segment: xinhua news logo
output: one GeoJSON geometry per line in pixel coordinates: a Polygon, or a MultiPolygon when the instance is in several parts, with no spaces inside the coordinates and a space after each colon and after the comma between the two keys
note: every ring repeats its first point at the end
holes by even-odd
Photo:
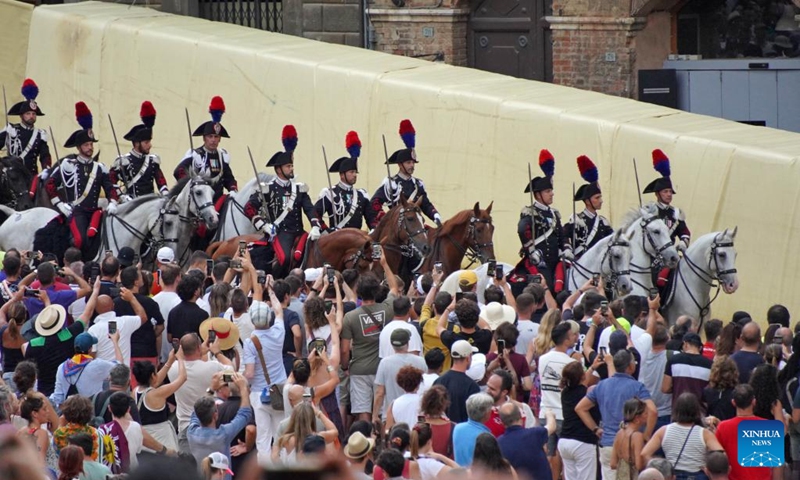
{"type": "Polygon", "coordinates": [[[775,420],[743,420],[738,427],[738,464],[743,467],[778,467],[784,464],[784,426],[782,422],[775,420]]]}

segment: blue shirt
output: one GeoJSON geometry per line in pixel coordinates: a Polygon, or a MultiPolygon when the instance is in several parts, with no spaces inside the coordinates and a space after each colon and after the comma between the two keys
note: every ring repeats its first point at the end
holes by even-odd
{"type": "Polygon", "coordinates": [[[482,433],[491,433],[490,429],[483,424],[470,419],[464,423],[460,423],[455,426],[453,433],[453,443],[456,463],[462,467],[468,467],[472,464],[476,439],[482,433]]]}
{"type": "MultiPolygon", "coordinates": [[[[197,461],[199,466],[203,459],[214,452],[219,452],[225,454],[230,466],[230,445],[233,439],[236,438],[240,431],[244,429],[253,417],[253,411],[251,407],[241,407],[231,422],[220,426],[218,428],[202,426],[196,414],[193,411],[187,432],[187,436],[191,452],[197,461]]],[[[226,480],[232,477],[226,474],[226,480]]]]}
{"type": "Polygon", "coordinates": [[[543,448],[548,443],[548,433],[545,427],[524,428],[517,425],[506,428],[504,434],[498,438],[498,443],[504,457],[509,461],[511,465],[522,477],[549,479],[552,475],[548,459],[543,448]]]}
{"type": "MultiPolygon", "coordinates": [[[[261,344],[264,359],[272,384],[285,382],[287,377],[282,358],[284,340],[286,333],[283,318],[278,316],[268,329],[255,329],[253,335],[257,336],[261,344]]],[[[251,381],[251,392],[260,392],[267,386],[260,360],[252,340],[248,338],[244,340],[243,357],[243,364],[247,365],[254,364],[254,375],[251,381]]]]}
{"type": "MultiPolygon", "coordinates": [[[[61,290],[57,290],[51,285],[46,291],[51,304],[57,304],[62,306],[67,310],[71,304],[77,300],[77,293],[71,289],[61,290]]],[[[44,308],[43,302],[37,298],[31,297],[23,297],[23,302],[31,318],[41,312],[44,308]]]]}
{"type": "Polygon", "coordinates": [[[650,393],[643,384],[627,374],[621,373],[616,373],[611,377],[600,381],[596,387],[587,394],[587,398],[599,407],[602,420],[603,434],[600,441],[600,446],[605,447],[612,446],[620,424],[623,419],[623,408],[626,401],[636,397],[643,401],[651,399],[650,393]]]}

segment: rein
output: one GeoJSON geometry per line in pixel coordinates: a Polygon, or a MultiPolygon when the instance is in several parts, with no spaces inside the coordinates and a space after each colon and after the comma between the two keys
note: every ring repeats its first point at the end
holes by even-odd
{"type": "Polygon", "coordinates": [[[709,258],[706,271],[696,264],[686,254],[683,258],[684,262],[688,263],[690,271],[701,280],[704,284],[710,288],[715,288],[716,292],[705,305],[701,305],[687,285],[686,279],[681,269],[678,269],[678,277],[693,303],[700,311],[700,317],[701,327],[703,319],[710,311],[710,306],[718,298],[721,288],[721,276],[726,274],[737,273],[737,269],[719,270],[719,266],[716,253],[718,248],[734,247],[734,242],[717,243],[716,237],[711,246],[709,258]],[[715,264],[712,269],[712,259],[715,264]],[[717,272],[713,275],[709,272],[717,272]]]}
{"type": "MultiPolygon", "coordinates": [[[[172,243],[179,244],[180,238],[165,238],[164,225],[163,218],[169,215],[178,217],[178,221],[183,224],[189,224],[190,230],[196,227],[201,220],[202,212],[205,209],[214,206],[213,201],[200,205],[193,194],[195,187],[202,186],[209,186],[208,182],[198,177],[193,177],[188,185],[188,194],[191,198],[191,202],[186,202],[186,211],[183,215],[178,208],[177,202],[181,195],[176,196],[169,199],[166,205],[161,209],[160,214],[159,232],[164,243],[172,243]],[[193,204],[196,209],[195,213],[190,210],[193,204]]],[[[185,257],[189,250],[189,241],[178,257],[178,263],[182,264],[185,257]]]]}
{"type": "Polygon", "coordinates": [[[464,244],[460,243],[448,233],[443,237],[437,236],[434,242],[433,250],[430,256],[433,259],[437,259],[441,249],[441,239],[446,238],[457,250],[462,258],[458,261],[459,265],[465,256],[470,262],[466,269],[470,268],[477,262],[483,263],[485,257],[480,251],[485,248],[493,247],[493,240],[486,243],[480,243],[477,238],[476,223],[484,223],[491,227],[493,222],[489,219],[480,219],[473,214],[470,218],[467,228],[463,236],[464,240],[464,244]]]}
{"type": "MultiPolygon", "coordinates": [[[[658,216],[654,215],[647,219],[642,219],[639,223],[641,229],[644,234],[642,240],[642,250],[651,257],[651,266],[641,266],[637,265],[631,261],[631,273],[642,275],[651,275],[651,268],[655,267],[658,268],[663,264],[663,259],[662,252],[673,246],[671,242],[667,242],[663,245],[659,247],[655,242],[647,226],[654,221],[659,220],[658,216]],[[655,252],[655,255],[647,251],[647,247],[645,243],[645,238],[655,252]]],[[[635,284],[647,291],[648,287],[631,277],[631,282],[635,284]]]]}
{"type": "Polygon", "coordinates": [[[631,270],[617,270],[614,265],[613,258],[611,255],[612,248],[617,247],[630,247],[629,243],[622,241],[616,240],[608,243],[600,262],[598,272],[593,271],[577,262],[573,263],[574,271],[577,270],[579,274],[589,279],[596,275],[602,275],[608,278],[610,286],[613,286],[616,290],[618,278],[625,275],[630,275],[631,270]],[[608,259],[609,275],[605,275],[603,271],[603,266],[606,262],[608,259]]]}

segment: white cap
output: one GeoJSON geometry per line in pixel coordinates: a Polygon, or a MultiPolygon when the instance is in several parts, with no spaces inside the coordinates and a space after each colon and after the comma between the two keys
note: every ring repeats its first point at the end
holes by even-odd
{"type": "Polygon", "coordinates": [[[486,371],[486,355],[479,353],[475,353],[477,354],[472,355],[471,364],[465,373],[469,377],[475,381],[480,382],[484,378],[486,371]]]}
{"type": "Polygon", "coordinates": [[[174,262],[175,256],[173,251],[170,247],[164,246],[159,249],[157,253],[157,261],[163,263],[170,263],[174,262]]]}
{"type": "Polygon", "coordinates": [[[223,470],[229,475],[233,475],[233,473],[230,469],[228,458],[223,454],[219,452],[212,452],[208,457],[211,461],[211,467],[219,470],[223,470]]]}
{"type": "Polygon", "coordinates": [[[451,345],[450,350],[451,356],[455,359],[470,358],[474,353],[478,352],[478,349],[472,346],[468,341],[464,340],[458,340],[451,345]]]}

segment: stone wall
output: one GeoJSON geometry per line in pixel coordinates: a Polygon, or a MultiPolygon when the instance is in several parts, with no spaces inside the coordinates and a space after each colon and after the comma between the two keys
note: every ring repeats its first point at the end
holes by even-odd
{"type": "Polygon", "coordinates": [[[362,46],[363,42],[361,34],[361,0],[287,0],[289,1],[302,2],[302,37],[333,43],[354,46],[362,46]]]}

